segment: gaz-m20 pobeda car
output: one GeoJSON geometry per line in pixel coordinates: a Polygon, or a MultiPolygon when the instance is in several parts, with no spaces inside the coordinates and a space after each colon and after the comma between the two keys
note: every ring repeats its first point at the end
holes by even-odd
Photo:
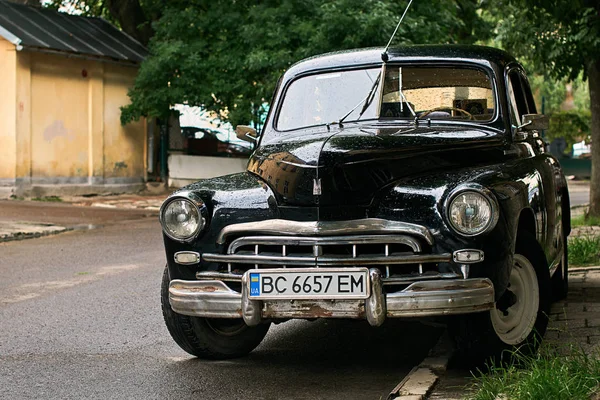
{"type": "Polygon", "coordinates": [[[162,305],[165,322],[174,340],[188,353],[203,358],[230,358],[249,353],[262,341],[271,324],[293,319],[341,318],[365,320],[375,328],[391,318],[444,317],[460,351],[471,357],[496,357],[506,350],[535,351],[546,330],[551,298],[564,297],[567,289],[567,237],[570,231],[569,197],[565,179],[557,160],[547,153],[540,132],[547,127],[547,118],[538,114],[525,73],[513,57],[497,49],[472,46],[413,46],[390,49],[382,55],[382,49],[368,49],[327,54],[296,63],[279,80],[261,136],[250,127],[238,127],[238,136],[257,143],[245,172],[201,181],[174,192],[164,203],[160,212],[167,262],[162,283],[162,305]]]}

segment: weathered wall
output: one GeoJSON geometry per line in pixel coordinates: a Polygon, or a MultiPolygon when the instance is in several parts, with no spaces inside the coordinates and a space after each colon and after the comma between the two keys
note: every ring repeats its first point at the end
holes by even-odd
{"type": "Polygon", "coordinates": [[[107,180],[118,182],[131,177],[145,177],[145,159],[147,150],[146,141],[146,134],[139,134],[145,131],[145,121],[140,121],[123,126],[120,122],[120,107],[130,102],[126,90],[133,85],[137,70],[116,65],[106,65],[104,73],[104,130],[105,134],[104,153],[104,175],[107,180]]]}
{"type": "MultiPolygon", "coordinates": [[[[81,70],[90,69],[86,62],[62,57],[36,54],[31,55],[31,78],[30,82],[31,104],[31,167],[30,174],[32,184],[82,184],[88,181],[88,171],[90,107],[102,107],[93,103],[94,99],[89,96],[90,78],[82,76],[81,70]]],[[[24,89],[24,82],[18,86],[24,89]]]]}
{"type": "Polygon", "coordinates": [[[195,156],[179,154],[170,154],[168,157],[169,179],[168,183],[170,187],[180,187],[197,181],[197,180],[209,178],[235,173],[242,172],[246,170],[248,159],[244,158],[213,157],[205,156],[195,156]]]}
{"type": "MultiPolygon", "coordinates": [[[[64,56],[21,51],[16,54],[16,76],[12,79],[16,84],[16,101],[9,113],[16,114],[16,153],[16,170],[14,174],[20,192],[36,192],[36,187],[53,187],[52,193],[73,193],[100,192],[102,186],[114,186],[108,191],[121,191],[115,185],[142,185],[145,179],[146,136],[144,121],[122,127],[120,123],[120,107],[128,103],[127,90],[133,83],[137,70],[133,68],[64,56]]],[[[0,172],[4,167],[5,161],[0,157],[0,172]]]]}
{"type": "Polygon", "coordinates": [[[16,168],[16,106],[16,53],[15,46],[4,39],[0,38],[0,142],[0,197],[6,197],[11,194],[15,184],[16,168]]]}

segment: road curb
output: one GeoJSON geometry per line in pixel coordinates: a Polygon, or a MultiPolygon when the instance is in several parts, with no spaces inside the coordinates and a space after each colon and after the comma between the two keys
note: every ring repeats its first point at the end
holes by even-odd
{"type": "Polygon", "coordinates": [[[36,238],[58,234],[72,230],[72,228],[50,224],[36,224],[21,222],[23,223],[9,223],[11,224],[4,223],[0,224],[0,243],[21,240],[36,238]]]}
{"type": "Polygon", "coordinates": [[[568,270],[569,273],[574,273],[590,271],[596,271],[600,270],[600,266],[593,266],[591,267],[577,267],[573,268],[569,267],[568,270]]]}
{"type": "Polygon", "coordinates": [[[446,330],[436,344],[430,351],[428,355],[418,366],[414,367],[411,371],[388,395],[387,400],[424,400],[431,391],[439,379],[441,375],[445,374],[450,359],[454,350],[454,347],[446,330]]]}

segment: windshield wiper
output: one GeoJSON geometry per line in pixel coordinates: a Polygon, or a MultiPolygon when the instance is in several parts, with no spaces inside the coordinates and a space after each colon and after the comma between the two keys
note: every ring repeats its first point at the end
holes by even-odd
{"type": "Polygon", "coordinates": [[[403,112],[403,108],[404,104],[405,103],[413,117],[415,125],[418,125],[418,118],[415,112],[410,105],[410,104],[407,99],[402,90],[403,82],[402,71],[402,67],[399,67],[399,86],[398,91],[399,89],[400,103],[400,111],[403,112]]]}
{"type": "Polygon", "coordinates": [[[362,99],[362,100],[340,119],[336,121],[327,124],[328,131],[331,125],[340,125],[340,127],[343,127],[343,121],[350,115],[363,103],[363,107],[360,112],[356,120],[359,120],[360,118],[366,111],[372,102],[375,96],[378,87],[381,80],[381,71],[380,71],[369,92],[366,97],[362,99]]]}

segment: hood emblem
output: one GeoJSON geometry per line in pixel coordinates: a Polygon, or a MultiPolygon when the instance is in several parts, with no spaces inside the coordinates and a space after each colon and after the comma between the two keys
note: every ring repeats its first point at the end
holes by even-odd
{"type": "Polygon", "coordinates": [[[313,182],[313,195],[321,195],[322,193],[321,183],[321,179],[314,179],[313,182]]]}

